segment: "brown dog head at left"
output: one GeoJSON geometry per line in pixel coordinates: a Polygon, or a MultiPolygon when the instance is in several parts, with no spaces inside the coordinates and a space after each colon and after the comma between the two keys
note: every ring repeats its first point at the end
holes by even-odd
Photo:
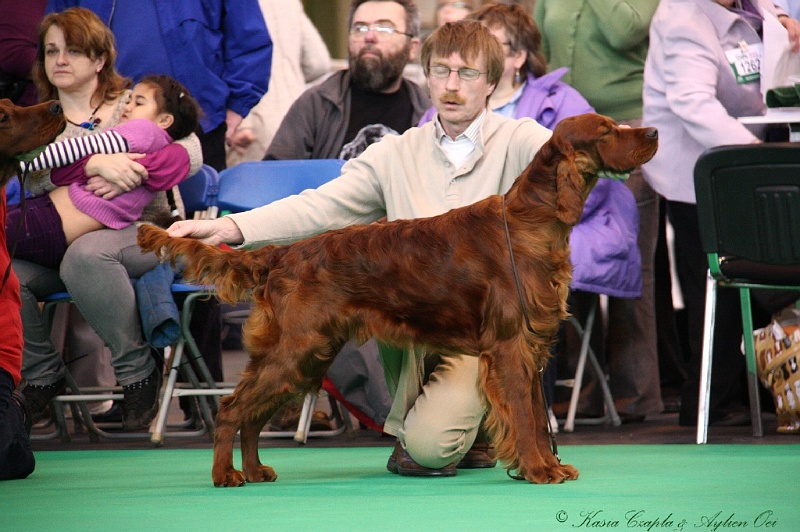
{"type": "Polygon", "coordinates": [[[4,186],[10,177],[17,174],[19,170],[19,160],[26,154],[53,141],[63,130],[66,124],[61,105],[58,101],[49,101],[34,106],[24,107],[17,106],[7,99],[1,99],[0,104],[0,187],[4,186]]]}

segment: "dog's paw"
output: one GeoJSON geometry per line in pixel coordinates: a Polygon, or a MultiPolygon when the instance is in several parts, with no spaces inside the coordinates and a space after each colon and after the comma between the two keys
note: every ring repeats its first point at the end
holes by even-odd
{"type": "Polygon", "coordinates": [[[273,482],[277,479],[277,475],[274,470],[270,466],[264,465],[260,465],[257,469],[253,470],[247,470],[246,477],[248,482],[273,482]]]}
{"type": "Polygon", "coordinates": [[[576,480],[579,475],[578,470],[570,465],[552,464],[540,464],[542,465],[531,467],[525,467],[521,466],[518,470],[516,475],[512,475],[512,478],[523,480],[536,484],[559,484],[569,480],[576,480]]]}
{"type": "Polygon", "coordinates": [[[242,472],[235,469],[230,469],[223,475],[213,475],[213,482],[215,487],[237,487],[244,486],[245,482],[245,476],[242,472]]]}

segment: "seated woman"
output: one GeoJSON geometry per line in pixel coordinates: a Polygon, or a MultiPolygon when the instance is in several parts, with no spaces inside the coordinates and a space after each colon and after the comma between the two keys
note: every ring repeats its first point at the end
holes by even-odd
{"type": "MultiPolygon", "coordinates": [[[[58,270],[20,259],[13,259],[13,269],[19,279],[24,341],[22,373],[28,384],[22,390],[35,422],[44,417],[48,403],[65,388],[66,367],[60,348],[54,343],[38,302],[39,298],[58,291],[69,291],[77,309],[108,349],[114,379],[122,388],[123,430],[135,430],[149,426],[157,411],[161,375],[144,335],[131,278],[138,278],[160,264],[156,254],[142,254],[136,242],[137,226],[130,225],[118,230],[103,228],[89,232],[70,243],[58,270]]],[[[117,125],[129,99],[128,81],[115,70],[116,51],[112,32],[92,11],[82,8],[70,8],[58,13],[50,13],[40,22],[33,76],[42,100],[59,99],[68,124],[58,139],[87,136],[117,125]]],[[[85,188],[108,199],[110,195],[140,187],[143,181],[190,175],[202,166],[201,147],[196,135],[190,135],[152,154],[97,154],[89,158],[84,167],[88,180],[85,188]]],[[[137,222],[153,222],[169,214],[167,194],[159,191],[137,222]]],[[[31,172],[25,181],[25,189],[37,195],[52,191],[51,171],[31,172]]],[[[80,339],[82,360],[94,360],[101,366],[108,358],[97,345],[89,346],[80,339]]],[[[75,339],[76,326],[72,323],[68,332],[75,339]]],[[[63,196],[51,197],[54,201],[70,197],[62,192],[63,196]]],[[[92,333],[86,327],[80,333],[92,333]]]]}
{"type": "Polygon", "coordinates": [[[98,196],[86,189],[85,159],[91,154],[124,152],[151,153],[158,151],[176,139],[188,136],[198,127],[199,106],[181,84],[168,76],[159,75],[144,78],[135,86],[121,116],[120,124],[95,135],[71,138],[51,144],[37,157],[25,165],[25,172],[55,167],[50,179],[59,188],[10,208],[6,219],[7,247],[14,257],[53,268],[58,267],[69,244],[82,235],[102,228],[121,229],[130,225],[138,219],[157,191],[169,190],[179,182],[185,173],[181,172],[164,179],[149,179],[141,186],[110,199],[98,196]]]}

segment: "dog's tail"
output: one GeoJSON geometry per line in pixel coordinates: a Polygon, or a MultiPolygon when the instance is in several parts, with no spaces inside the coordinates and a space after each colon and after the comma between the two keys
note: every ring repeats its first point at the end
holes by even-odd
{"type": "Polygon", "coordinates": [[[166,231],[152,225],[141,225],[138,232],[138,244],[145,251],[153,251],[163,259],[169,259],[174,267],[179,257],[184,257],[184,279],[202,284],[214,285],[216,295],[223,301],[230,303],[253,300],[252,290],[260,285],[264,285],[269,269],[269,259],[263,254],[270,250],[263,248],[257,252],[241,250],[225,250],[205,244],[195,239],[171,237],[166,231]]]}

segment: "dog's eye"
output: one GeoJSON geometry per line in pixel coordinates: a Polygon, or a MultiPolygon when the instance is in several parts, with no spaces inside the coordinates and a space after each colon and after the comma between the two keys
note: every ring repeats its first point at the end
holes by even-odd
{"type": "Polygon", "coordinates": [[[3,115],[0,115],[0,123],[6,122],[9,120],[9,116],[5,114],[1,114],[3,115]]]}

